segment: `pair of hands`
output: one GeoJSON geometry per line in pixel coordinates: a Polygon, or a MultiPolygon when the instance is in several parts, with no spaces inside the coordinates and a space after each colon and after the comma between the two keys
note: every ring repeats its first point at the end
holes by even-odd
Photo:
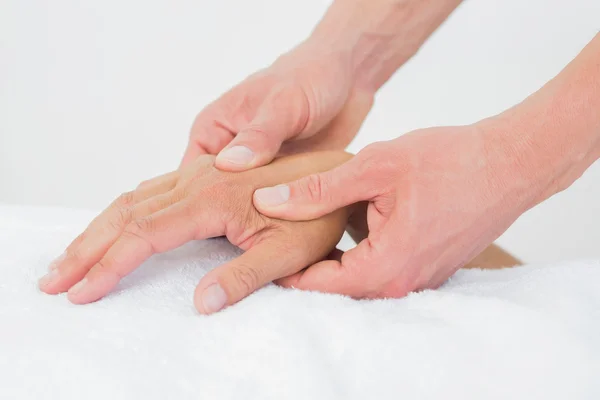
{"type": "Polygon", "coordinates": [[[236,302],[267,282],[278,279],[284,285],[361,297],[399,297],[417,289],[437,286],[491,243],[517,216],[524,196],[515,196],[508,185],[503,186],[506,147],[494,129],[484,128],[483,124],[461,127],[434,128],[413,132],[392,141],[370,145],[353,158],[339,152],[284,159],[263,167],[277,155],[343,148],[352,140],[373,104],[373,94],[355,85],[347,57],[307,42],[277,60],[271,67],[248,78],[202,111],[194,123],[189,145],[179,170],[144,183],[115,202],[76,239],[39,284],[47,294],[68,291],[71,302],[86,303],[104,296],[124,277],[153,253],[167,251],[190,240],[224,235],[247,253],[208,274],[199,285],[194,300],[199,312],[210,313],[236,302]],[[361,240],[357,247],[334,259],[321,262],[340,237],[351,213],[361,240]],[[351,209],[346,206],[368,201],[368,208],[351,209]],[[272,261],[272,253],[284,251],[287,257],[272,261]],[[505,207],[508,194],[516,202],[513,207],[505,207]],[[260,186],[276,185],[282,182],[292,182],[258,190],[260,186]],[[254,206],[249,202],[254,192],[254,206]],[[286,222],[279,219],[307,222],[286,222]]]}
{"type": "MultiPolygon", "coordinates": [[[[501,121],[487,120],[471,126],[433,128],[416,131],[389,142],[373,144],[364,149],[354,158],[328,172],[310,175],[290,184],[256,191],[253,204],[263,215],[294,221],[310,220],[358,202],[368,202],[368,208],[362,207],[353,216],[349,229],[359,244],[337,260],[325,262],[289,277],[286,282],[302,289],[341,293],[357,297],[398,297],[417,289],[437,287],[494,241],[529,205],[530,192],[525,187],[514,189],[506,183],[516,175],[510,162],[513,149],[502,133],[507,129],[501,121]]],[[[221,170],[240,171],[269,163],[274,156],[320,150],[337,150],[345,148],[356,134],[373,105],[374,91],[358,82],[348,54],[308,40],[276,61],[272,66],[251,76],[203,110],[194,123],[183,165],[203,153],[218,154],[215,165],[221,170]]]]}

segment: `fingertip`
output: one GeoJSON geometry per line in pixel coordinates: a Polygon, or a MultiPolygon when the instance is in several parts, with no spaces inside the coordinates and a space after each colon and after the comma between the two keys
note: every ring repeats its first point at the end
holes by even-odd
{"type": "Polygon", "coordinates": [[[58,268],[53,268],[45,275],[41,277],[38,281],[38,286],[39,290],[47,294],[54,295],[64,292],[66,290],[61,290],[60,286],[62,277],[58,268]]]}
{"type": "Polygon", "coordinates": [[[67,293],[67,298],[71,303],[76,304],[86,304],[85,297],[80,296],[80,292],[86,289],[87,283],[88,282],[87,278],[84,278],[69,289],[67,293]]]}
{"type": "Polygon", "coordinates": [[[253,200],[255,205],[260,211],[264,210],[265,211],[273,210],[273,208],[283,205],[290,199],[290,187],[286,184],[281,184],[276,186],[261,188],[256,190],[253,195],[253,200]]]}
{"type": "Polygon", "coordinates": [[[246,146],[234,144],[222,150],[217,156],[215,160],[215,166],[219,169],[227,171],[234,171],[234,172],[247,170],[255,166],[256,158],[255,152],[246,146]]]}
{"type": "Polygon", "coordinates": [[[207,285],[199,284],[194,291],[194,305],[199,314],[208,315],[218,312],[225,308],[228,302],[228,297],[226,293],[219,283],[215,282],[207,285]]]}
{"type": "Polygon", "coordinates": [[[104,297],[117,285],[120,280],[118,276],[110,274],[106,274],[92,273],[94,274],[89,274],[71,287],[67,292],[67,299],[74,304],[85,304],[97,301],[104,297]]]}
{"type": "Polygon", "coordinates": [[[51,271],[57,269],[62,263],[66,258],[67,254],[66,251],[52,261],[51,262],[48,267],[48,271],[51,271]]]}

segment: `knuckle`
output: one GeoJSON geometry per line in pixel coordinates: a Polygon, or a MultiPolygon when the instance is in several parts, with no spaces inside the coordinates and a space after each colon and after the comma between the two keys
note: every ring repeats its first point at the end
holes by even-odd
{"type": "Polygon", "coordinates": [[[129,207],[121,207],[123,208],[118,208],[114,216],[108,219],[107,223],[110,230],[115,231],[121,231],[131,221],[133,214],[133,210],[129,207]]]}
{"type": "Polygon", "coordinates": [[[267,130],[261,125],[254,123],[247,127],[244,131],[243,135],[242,142],[252,142],[251,144],[253,148],[268,148],[273,146],[273,144],[279,142],[273,137],[274,133],[267,130]]]}
{"type": "Polygon", "coordinates": [[[327,201],[327,185],[325,180],[321,176],[317,174],[313,174],[306,177],[304,179],[302,187],[303,194],[307,196],[311,201],[320,202],[327,201]]]}
{"type": "Polygon", "coordinates": [[[148,202],[148,208],[149,214],[158,212],[165,209],[174,204],[180,201],[180,193],[179,195],[180,190],[178,188],[168,195],[164,195],[158,196],[154,198],[148,202]]]}
{"type": "Polygon", "coordinates": [[[192,195],[192,189],[186,185],[183,185],[176,187],[172,190],[170,198],[163,201],[165,202],[161,204],[161,208],[165,208],[172,204],[178,203],[179,202],[192,195]]]}
{"type": "Polygon", "coordinates": [[[69,250],[68,257],[74,265],[80,265],[86,262],[86,258],[82,251],[82,249],[78,248],[71,250],[70,252],[69,250]]]}
{"type": "Polygon", "coordinates": [[[240,265],[232,267],[231,272],[234,280],[241,290],[248,294],[254,291],[258,286],[260,282],[261,275],[258,269],[254,267],[247,265],[240,265]]]}
{"type": "Polygon", "coordinates": [[[70,245],[66,248],[65,252],[71,252],[78,248],[83,241],[84,241],[87,236],[87,230],[86,230],[75,238],[70,245]]]}
{"type": "Polygon", "coordinates": [[[196,203],[197,202],[191,201],[185,201],[180,203],[181,211],[181,215],[187,220],[191,220],[195,221],[198,215],[198,211],[202,209],[203,208],[196,203]]]}
{"type": "Polygon", "coordinates": [[[207,119],[195,125],[190,139],[193,144],[200,149],[203,153],[215,155],[224,148],[231,139],[230,138],[229,130],[224,131],[224,126],[214,119],[207,119]]]}
{"type": "Polygon", "coordinates": [[[151,186],[152,182],[152,180],[144,180],[137,186],[135,191],[140,190],[142,190],[149,186],[151,186]]]}
{"type": "Polygon", "coordinates": [[[116,200],[114,204],[116,207],[121,208],[125,208],[129,207],[135,203],[135,192],[133,191],[128,191],[130,192],[125,192],[120,195],[116,200]]]}
{"type": "Polygon", "coordinates": [[[120,279],[123,277],[118,271],[118,269],[111,267],[115,264],[115,260],[105,255],[104,257],[99,260],[93,268],[93,272],[100,275],[110,274],[115,275],[120,279]]]}
{"type": "Polygon", "coordinates": [[[231,212],[229,217],[226,222],[226,236],[231,243],[240,248],[247,250],[256,239],[260,235],[265,233],[266,229],[269,225],[268,219],[259,213],[252,207],[248,207],[244,204],[238,204],[231,212]]]}
{"type": "Polygon", "coordinates": [[[152,242],[148,239],[149,233],[146,229],[147,229],[145,222],[140,222],[144,218],[136,220],[131,223],[126,227],[121,236],[123,239],[141,243],[149,247],[152,252],[156,252],[152,242]]]}
{"type": "Polygon", "coordinates": [[[133,230],[135,233],[143,233],[147,235],[151,235],[156,231],[156,227],[155,220],[152,216],[147,216],[139,218],[133,220],[129,228],[129,232],[133,230]]]}

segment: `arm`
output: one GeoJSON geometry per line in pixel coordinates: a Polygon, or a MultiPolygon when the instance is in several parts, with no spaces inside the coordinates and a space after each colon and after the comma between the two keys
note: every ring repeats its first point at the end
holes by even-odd
{"type": "Polygon", "coordinates": [[[460,2],[459,0],[335,0],[310,37],[287,53],[281,56],[269,67],[251,75],[212,103],[199,113],[193,125],[187,150],[181,164],[186,165],[202,154],[217,154],[216,167],[225,171],[241,171],[267,164],[277,155],[319,150],[341,150],[350,143],[371,108],[376,92],[402,64],[408,60],[460,2]],[[348,126],[343,123],[351,116],[355,122],[348,126]]]}
{"type": "Polygon", "coordinates": [[[429,128],[415,131],[388,142],[376,143],[365,148],[352,159],[331,171],[306,177],[278,188],[266,188],[255,192],[255,205],[265,215],[292,220],[301,220],[319,217],[348,204],[368,200],[366,221],[368,236],[336,263],[329,263],[329,269],[307,270],[294,283],[296,287],[312,290],[326,290],[361,297],[400,297],[415,289],[437,287],[459,268],[465,265],[503,233],[525,211],[571,185],[600,155],[600,34],[596,36],[581,53],[555,78],[526,100],[501,114],[467,126],[429,128]],[[359,282],[368,282],[368,290],[359,282]]]}
{"type": "Polygon", "coordinates": [[[356,85],[374,92],[388,80],[394,72],[413,56],[427,39],[461,2],[461,0],[335,0],[314,31],[310,40],[318,41],[347,54],[351,60],[350,64],[356,81],[356,85]]]}
{"type": "Polygon", "coordinates": [[[510,164],[506,165],[512,177],[519,179],[522,192],[527,192],[526,207],[530,208],[570,186],[593,163],[600,157],[600,34],[597,34],[575,59],[558,75],[538,91],[519,104],[495,117],[482,122],[482,126],[490,126],[491,137],[509,156],[510,164]]]}

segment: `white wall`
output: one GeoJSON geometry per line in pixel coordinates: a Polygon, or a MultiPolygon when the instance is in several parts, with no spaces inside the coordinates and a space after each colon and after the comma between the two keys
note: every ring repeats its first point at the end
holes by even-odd
{"type": "MultiPolygon", "coordinates": [[[[0,4],[0,202],[101,208],[120,192],[134,187],[139,181],[175,168],[183,151],[193,117],[207,103],[248,74],[261,67],[305,37],[327,6],[328,1],[238,0],[214,1],[155,1],[3,0],[0,4]]],[[[356,151],[372,141],[392,138],[413,129],[431,125],[468,123],[513,105],[552,77],[590,40],[600,27],[600,2],[596,0],[473,0],[465,2],[423,49],[379,94],[376,106],[350,150],[356,151]]],[[[600,257],[600,162],[573,187],[523,216],[501,239],[500,243],[530,262],[579,257],[600,257]]]]}

